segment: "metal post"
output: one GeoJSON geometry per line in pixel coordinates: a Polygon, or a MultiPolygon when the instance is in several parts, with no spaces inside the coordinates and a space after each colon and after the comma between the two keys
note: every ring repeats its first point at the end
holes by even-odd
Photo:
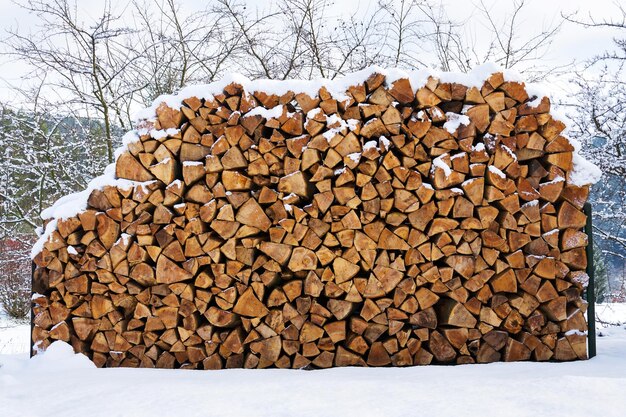
{"type": "Polygon", "coordinates": [[[593,240],[592,217],[592,208],[591,204],[587,202],[582,209],[587,217],[585,231],[588,237],[588,243],[586,248],[587,264],[587,274],[589,277],[589,281],[587,289],[586,298],[588,305],[587,313],[588,329],[588,355],[590,359],[596,356],[596,340],[595,317],[595,284],[594,275],[593,252],[593,240]]]}
{"type": "Polygon", "coordinates": [[[30,312],[30,337],[29,354],[32,359],[33,355],[33,341],[34,319],[34,312],[33,305],[32,296],[34,292],[34,276],[36,268],[34,261],[31,261],[31,289],[30,312]]]}

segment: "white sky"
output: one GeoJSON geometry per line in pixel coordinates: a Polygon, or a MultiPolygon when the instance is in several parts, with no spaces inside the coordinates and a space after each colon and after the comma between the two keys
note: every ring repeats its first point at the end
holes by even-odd
{"type": "MultiPolygon", "coordinates": [[[[576,12],[584,21],[590,13],[596,20],[610,19],[611,13],[617,10],[616,2],[609,0],[528,0],[528,8],[521,21],[529,33],[538,32],[541,28],[557,21],[562,14],[568,15],[576,12]]],[[[560,65],[574,60],[583,61],[611,46],[612,40],[615,31],[595,28],[587,29],[579,25],[565,22],[563,27],[555,39],[552,50],[553,59],[560,65]]],[[[478,1],[444,0],[444,4],[448,5],[447,9],[451,16],[461,19],[471,13],[473,8],[472,4],[478,1]]],[[[493,10],[497,16],[502,16],[512,9],[513,0],[485,1],[485,2],[485,4],[493,6],[493,10]]]]}
{"type": "MultiPolygon", "coordinates": [[[[609,18],[617,9],[617,3],[609,0],[528,0],[529,5],[521,20],[525,33],[533,33],[559,19],[561,13],[568,14],[578,11],[580,17],[585,18],[590,14],[597,19],[609,18]]],[[[555,66],[573,61],[581,62],[607,49],[612,47],[612,38],[615,34],[613,30],[595,28],[589,29],[566,22],[554,41],[549,58],[555,66]]],[[[442,0],[447,12],[451,18],[465,21],[468,35],[474,37],[479,45],[485,38],[487,31],[481,19],[477,19],[474,5],[479,0],[442,0]]],[[[36,20],[21,9],[11,0],[0,0],[0,38],[5,38],[8,29],[19,27],[20,31],[28,31],[36,20]]],[[[11,100],[10,85],[18,83],[25,72],[25,67],[18,63],[9,61],[7,55],[0,55],[0,100],[11,100]]],[[[485,0],[486,5],[491,8],[502,23],[506,13],[512,9],[513,0],[485,0]]],[[[79,11],[89,14],[97,14],[105,0],[78,0],[79,11]]],[[[355,0],[335,0],[336,13],[354,13],[355,0]]],[[[208,2],[195,0],[182,0],[183,7],[191,9],[201,8],[208,2]]],[[[377,0],[360,0],[358,9],[362,11],[377,0]]],[[[128,1],[112,0],[113,4],[120,7],[127,5],[128,1]]],[[[250,5],[268,3],[263,1],[246,0],[250,5]]]]}

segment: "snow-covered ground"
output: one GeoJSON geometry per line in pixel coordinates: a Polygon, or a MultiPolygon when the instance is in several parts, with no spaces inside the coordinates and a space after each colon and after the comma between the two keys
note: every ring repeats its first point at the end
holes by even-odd
{"type": "Polygon", "coordinates": [[[318,371],[269,370],[186,371],[131,369],[98,369],[82,355],[75,355],[68,345],[58,342],[42,355],[28,361],[28,325],[18,325],[0,317],[0,417],[73,416],[105,417],[238,416],[313,416],[317,417],[416,416],[496,416],[500,417],[545,416],[621,416],[626,416],[626,305],[598,305],[597,310],[601,320],[614,325],[599,326],[598,356],[592,360],[567,363],[500,363],[480,365],[364,369],[360,368],[343,368],[318,371]]]}
{"type": "Polygon", "coordinates": [[[0,305],[0,355],[21,354],[29,352],[30,337],[29,335],[30,329],[29,321],[17,321],[8,317],[4,312],[0,305]]]}
{"type": "Polygon", "coordinates": [[[595,306],[596,312],[596,326],[599,332],[601,332],[603,328],[626,324],[626,303],[608,303],[604,304],[598,304],[595,306]]]}

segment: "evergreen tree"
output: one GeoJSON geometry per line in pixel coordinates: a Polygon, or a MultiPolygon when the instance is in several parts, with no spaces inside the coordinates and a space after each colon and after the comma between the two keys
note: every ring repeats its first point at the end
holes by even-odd
{"type": "Polygon", "coordinates": [[[608,273],[605,256],[598,246],[594,244],[593,262],[594,272],[594,285],[595,283],[594,291],[596,302],[600,303],[604,302],[610,290],[609,284],[608,273]]]}

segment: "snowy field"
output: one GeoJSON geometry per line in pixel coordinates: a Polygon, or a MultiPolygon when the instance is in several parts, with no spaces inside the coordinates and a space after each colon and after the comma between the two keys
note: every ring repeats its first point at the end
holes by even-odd
{"type": "MultiPolygon", "coordinates": [[[[30,327],[28,321],[16,321],[8,318],[0,306],[0,355],[4,360],[4,355],[23,354],[29,352],[30,335],[29,337],[30,327]]],[[[0,359],[0,363],[2,363],[2,359],[0,359]]]]}
{"type": "Polygon", "coordinates": [[[597,305],[598,316],[604,324],[598,327],[598,356],[592,360],[567,363],[527,363],[370,369],[346,368],[315,371],[271,370],[184,371],[133,369],[97,369],[84,355],[74,355],[69,345],[57,342],[44,354],[28,361],[28,324],[13,322],[0,315],[0,417],[74,416],[107,417],[213,416],[217,417],[272,416],[358,417],[375,416],[496,416],[500,417],[545,416],[621,416],[626,416],[626,305],[597,305]]]}

